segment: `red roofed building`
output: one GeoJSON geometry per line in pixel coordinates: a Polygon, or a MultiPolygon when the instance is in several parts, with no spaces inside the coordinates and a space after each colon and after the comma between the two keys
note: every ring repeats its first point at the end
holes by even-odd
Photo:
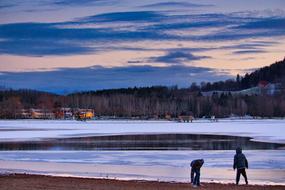
{"type": "Polygon", "coordinates": [[[261,81],[258,83],[258,87],[262,88],[266,88],[269,84],[269,82],[265,81],[261,81]]]}

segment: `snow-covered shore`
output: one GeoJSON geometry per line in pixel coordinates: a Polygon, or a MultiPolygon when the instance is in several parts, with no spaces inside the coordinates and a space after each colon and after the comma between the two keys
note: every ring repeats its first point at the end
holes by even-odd
{"type": "Polygon", "coordinates": [[[109,120],[87,121],[88,122],[57,120],[0,120],[0,141],[8,141],[37,140],[43,138],[65,138],[70,137],[93,136],[125,134],[145,134],[149,133],[153,134],[162,133],[177,133],[200,134],[228,135],[239,136],[252,137],[254,141],[270,142],[285,143],[285,120],[238,120],[224,119],[217,122],[211,122],[207,120],[196,120],[192,123],[181,123],[169,121],[138,121],[128,120],[124,121],[118,120],[113,121],[109,120]]]}

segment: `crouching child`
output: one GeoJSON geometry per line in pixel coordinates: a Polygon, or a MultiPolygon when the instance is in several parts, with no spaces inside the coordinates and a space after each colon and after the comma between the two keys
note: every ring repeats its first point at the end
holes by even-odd
{"type": "Polygon", "coordinates": [[[193,160],[190,165],[191,167],[191,182],[193,186],[200,186],[200,170],[203,164],[204,164],[204,160],[203,159],[199,159],[197,160],[193,160]]]}

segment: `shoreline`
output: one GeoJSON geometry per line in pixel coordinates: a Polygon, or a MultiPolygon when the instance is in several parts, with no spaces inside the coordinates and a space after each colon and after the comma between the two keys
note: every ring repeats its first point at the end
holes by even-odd
{"type": "MultiPolygon", "coordinates": [[[[13,173],[15,174],[0,175],[0,190],[36,190],[40,189],[51,190],[68,190],[73,188],[80,189],[93,189],[108,190],[112,189],[125,190],[149,190],[153,189],[174,190],[194,189],[189,183],[179,182],[167,182],[157,181],[135,180],[128,180],[106,179],[95,179],[75,177],[67,177],[51,176],[43,175],[25,174],[21,174],[13,173]]],[[[202,181],[201,184],[202,186],[197,189],[223,190],[230,189],[234,190],[237,189],[260,190],[281,190],[285,188],[285,186],[279,185],[235,185],[230,183],[226,184],[218,183],[207,183],[202,181]]]]}
{"type": "MultiPolygon", "coordinates": [[[[189,178],[190,172],[188,167],[170,166],[145,166],[127,165],[80,163],[62,163],[46,162],[24,161],[0,161],[0,174],[9,174],[16,173],[36,175],[44,175],[68,177],[73,177],[97,179],[107,178],[111,179],[147,181],[151,181],[180,182],[185,183],[189,182],[189,178]]],[[[285,176],[285,169],[250,169],[247,171],[250,184],[261,185],[280,185],[285,186],[285,184],[283,180],[285,176]]],[[[203,167],[202,170],[201,181],[205,182],[229,183],[234,183],[235,177],[235,173],[232,169],[226,168],[221,168],[203,167]]]]}

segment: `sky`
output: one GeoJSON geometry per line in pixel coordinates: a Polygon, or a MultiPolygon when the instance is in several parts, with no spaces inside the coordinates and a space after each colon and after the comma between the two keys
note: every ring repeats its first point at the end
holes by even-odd
{"type": "Polygon", "coordinates": [[[237,74],[243,74],[283,59],[285,55],[285,0],[279,0],[178,0],[174,1],[152,0],[135,1],[131,0],[41,0],[36,1],[22,0],[0,0],[0,86],[13,89],[28,88],[58,93],[68,93],[77,91],[144,86],[164,85],[169,86],[188,87],[193,82],[199,83],[203,81],[210,82],[235,78],[237,74]]]}

